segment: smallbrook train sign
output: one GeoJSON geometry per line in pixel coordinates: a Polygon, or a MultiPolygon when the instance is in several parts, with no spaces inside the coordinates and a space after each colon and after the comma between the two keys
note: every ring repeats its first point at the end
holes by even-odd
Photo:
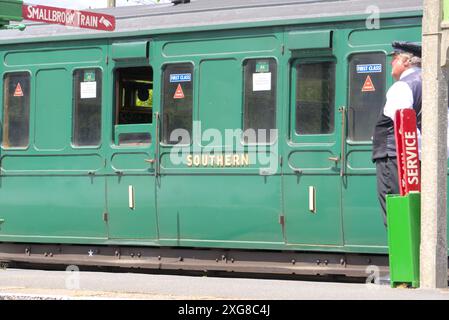
{"type": "Polygon", "coordinates": [[[22,9],[23,19],[42,22],[53,24],[59,24],[68,26],[92,29],[108,31],[114,31],[116,23],[114,16],[98,13],[61,8],[38,5],[23,5],[22,9]]]}

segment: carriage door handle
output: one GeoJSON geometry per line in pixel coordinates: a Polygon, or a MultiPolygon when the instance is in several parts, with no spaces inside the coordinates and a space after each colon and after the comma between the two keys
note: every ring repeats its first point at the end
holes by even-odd
{"type": "Polygon", "coordinates": [[[341,114],[341,146],[340,155],[341,159],[340,170],[340,175],[342,178],[345,174],[346,160],[346,132],[347,118],[346,120],[347,114],[347,109],[344,105],[338,109],[341,114]]]}
{"type": "Polygon", "coordinates": [[[155,174],[156,178],[159,174],[160,176],[160,152],[159,148],[160,144],[160,116],[159,112],[156,112],[155,116],[156,118],[156,125],[155,132],[156,136],[155,143],[156,141],[155,150],[155,156],[154,158],[156,167],[155,170],[155,174]]]}
{"type": "Polygon", "coordinates": [[[338,156],[332,156],[334,157],[329,157],[328,160],[333,161],[337,163],[340,159],[338,156]]]}

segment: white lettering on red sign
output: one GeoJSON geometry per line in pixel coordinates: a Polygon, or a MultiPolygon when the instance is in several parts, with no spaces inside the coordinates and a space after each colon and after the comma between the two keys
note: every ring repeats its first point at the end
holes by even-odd
{"type": "Polygon", "coordinates": [[[417,147],[417,141],[416,132],[405,132],[405,144],[406,160],[407,180],[408,184],[412,184],[416,185],[419,184],[419,173],[417,147]]]}
{"type": "Polygon", "coordinates": [[[115,28],[115,17],[110,15],[62,8],[36,5],[23,5],[22,13],[24,19],[28,20],[37,21],[48,23],[58,24],[75,27],[85,28],[108,31],[113,31],[115,28]]]}
{"type": "Polygon", "coordinates": [[[394,124],[396,145],[398,158],[398,168],[399,186],[401,197],[407,194],[411,191],[416,192],[420,192],[420,168],[417,132],[416,119],[416,112],[412,109],[400,109],[396,111],[395,118],[395,126],[394,124]]]}

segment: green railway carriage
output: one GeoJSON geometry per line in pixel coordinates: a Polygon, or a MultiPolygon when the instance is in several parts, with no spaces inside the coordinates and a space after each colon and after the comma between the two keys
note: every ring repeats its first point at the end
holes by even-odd
{"type": "Polygon", "coordinates": [[[387,240],[377,201],[374,165],[371,161],[371,137],[375,121],[384,102],[386,90],[392,83],[389,53],[392,40],[421,41],[422,2],[417,0],[377,1],[358,0],[330,1],[287,0],[277,1],[196,0],[188,4],[114,8],[101,11],[117,16],[117,29],[112,34],[30,22],[25,31],[0,31],[1,117],[2,133],[0,191],[0,260],[12,261],[119,265],[144,267],[266,271],[296,273],[318,271],[301,267],[312,261],[326,272],[348,273],[348,264],[370,263],[375,257],[386,266],[387,240]]]}

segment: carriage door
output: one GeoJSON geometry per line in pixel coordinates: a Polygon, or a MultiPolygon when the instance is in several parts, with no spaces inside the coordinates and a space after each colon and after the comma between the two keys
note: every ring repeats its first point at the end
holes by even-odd
{"type": "Polygon", "coordinates": [[[155,192],[155,157],[156,125],[156,114],[153,107],[153,70],[149,63],[149,44],[146,40],[141,42],[134,42],[114,43],[112,47],[110,69],[111,81],[113,90],[112,109],[112,139],[110,155],[110,174],[107,178],[107,192],[109,237],[119,239],[157,239],[155,192]]]}
{"type": "Polygon", "coordinates": [[[342,195],[345,242],[345,246],[386,246],[386,231],[381,217],[376,188],[376,172],[375,165],[372,161],[372,137],[377,119],[385,102],[386,86],[386,57],[384,52],[365,52],[351,54],[348,59],[348,71],[349,83],[347,114],[347,132],[345,150],[346,156],[344,170],[342,195]]]}
{"type": "Polygon", "coordinates": [[[336,90],[344,90],[336,81],[336,62],[331,56],[315,57],[307,58],[298,58],[291,63],[290,131],[284,154],[287,163],[283,166],[284,178],[284,201],[286,237],[287,244],[342,245],[341,209],[341,186],[340,167],[341,139],[339,138],[341,121],[341,116],[338,110],[336,98],[336,90]]]}

